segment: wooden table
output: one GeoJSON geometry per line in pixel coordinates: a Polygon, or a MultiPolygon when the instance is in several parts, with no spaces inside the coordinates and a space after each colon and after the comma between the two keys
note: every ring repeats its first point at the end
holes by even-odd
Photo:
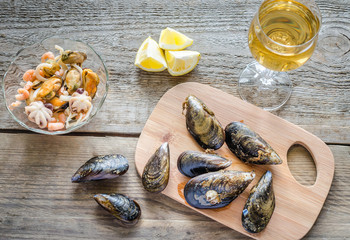
{"type": "MultiPolygon", "coordinates": [[[[247,44],[247,33],[250,22],[259,5],[259,0],[213,1],[105,1],[51,1],[44,3],[33,1],[0,1],[0,75],[3,75],[17,51],[42,39],[54,35],[81,40],[90,44],[104,59],[110,74],[110,90],[104,106],[91,123],[73,133],[62,136],[45,136],[32,133],[24,129],[11,118],[4,106],[4,98],[0,97],[0,239],[195,239],[247,239],[249,238],[216,222],[160,194],[156,195],[147,193],[143,188],[134,166],[134,156],[137,140],[148,117],[162,95],[170,88],[180,83],[192,81],[207,84],[237,96],[237,79],[241,71],[252,59],[247,44]],[[157,39],[161,30],[167,26],[183,32],[195,40],[190,49],[200,51],[203,57],[196,69],[191,73],[182,77],[172,77],[165,71],[161,73],[149,73],[140,70],[133,65],[135,55],[140,44],[149,35],[157,39]],[[93,156],[119,152],[129,158],[130,168],[125,175],[114,180],[76,184],[70,183],[70,177],[80,165],[93,156]],[[95,203],[91,196],[97,193],[109,193],[113,192],[124,193],[137,200],[142,208],[142,217],[138,225],[133,228],[124,228],[117,225],[114,219],[95,203]]],[[[311,59],[302,67],[290,73],[293,81],[293,93],[286,105],[275,114],[311,132],[328,144],[334,155],[336,168],[332,187],[317,221],[305,239],[348,239],[350,235],[350,133],[350,77],[350,54],[346,44],[350,42],[350,13],[349,2],[345,0],[317,0],[324,20],[320,37],[333,29],[346,41],[333,43],[343,51],[334,61],[322,58],[320,43],[311,59]]],[[[303,184],[312,184],[317,176],[311,156],[301,147],[291,148],[288,160],[295,178],[303,184]]]]}

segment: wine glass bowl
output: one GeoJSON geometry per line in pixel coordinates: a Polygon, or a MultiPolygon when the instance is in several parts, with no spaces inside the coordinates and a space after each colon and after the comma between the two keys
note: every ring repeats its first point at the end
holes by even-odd
{"type": "Polygon", "coordinates": [[[257,13],[253,19],[249,30],[248,39],[249,48],[256,61],[248,65],[241,75],[238,83],[238,89],[239,93],[243,99],[267,110],[275,110],[282,106],[290,97],[292,90],[292,85],[288,75],[286,72],[300,67],[310,58],[315,48],[321,23],[321,16],[317,6],[313,1],[308,1],[266,0],[261,5],[257,13]]]}

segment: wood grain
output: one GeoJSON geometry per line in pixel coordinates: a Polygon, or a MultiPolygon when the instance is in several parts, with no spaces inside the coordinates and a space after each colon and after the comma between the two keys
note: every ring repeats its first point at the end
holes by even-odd
{"type": "MultiPolygon", "coordinates": [[[[149,0],[135,1],[126,0],[116,1],[111,0],[51,1],[16,0],[12,1],[0,1],[0,76],[2,77],[17,51],[52,35],[82,40],[90,44],[104,59],[110,74],[110,90],[105,104],[94,120],[77,132],[66,136],[52,137],[29,134],[11,118],[4,106],[1,93],[0,100],[0,239],[214,239],[249,239],[247,237],[195,212],[165,196],[148,194],[143,189],[134,167],[134,151],[138,136],[160,97],[168,90],[177,84],[190,81],[204,83],[237,96],[236,81],[241,71],[252,59],[247,42],[247,34],[250,22],[261,0],[246,0],[188,1],[176,0],[153,1],[149,0]],[[182,77],[171,77],[166,71],[155,74],[139,70],[133,64],[137,49],[145,38],[150,35],[157,39],[162,28],[171,27],[183,32],[194,39],[194,45],[189,48],[201,52],[203,58],[193,72],[182,77]],[[69,180],[74,171],[91,156],[112,152],[124,153],[129,159],[131,164],[129,172],[122,178],[106,182],[99,182],[79,185],[71,184],[69,180]],[[124,192],[139,201],[143,210],[142,220],[135,228],[127,229],[117,226],[115,221],[91,199],[91,195],[102,191],[110,193],[116,191],[124,192]]],[[[313,133],[328,143],[342,145],[329,145],[335,157],[336,169],[333,184],[323,209],[306,239],[347,239],[350,234],[349,176],[350,138],[349,132],[350,106],[349,51],[339,39],[333,42],[341,51],[335,59],[323,53],[322,36],[333,35],[344,36],[346,45],[350,35],[350,9],[348,0],[317,0],[322,13],[322,26],[319,43],[313,56],[305,65],[291,73],[294,87],[292,97],[285,106],[275,114],[313,133]]],[[[295,159],[295,177],[310,182],[310,164],[295,159]]]]}
{"type": "Polygon", "coordinates": [[[189,207],[183,196],[183,189],[189,178],[181,174],[177,168],[177,158],[183,151],[192,150],[200,151],[202,150],[186,129],[185,118],[182,114],[182,104],[188,95],[192,94],[205,102],[206,106],[215,113],[215,116],[224,127],[233,121],[242,121],[255,131],[272,146],[282,159],[284,163],[275,166],[253,165],[245,164],[232,154],[226,145],[215,151],[220,155],[232,160],[232,164],[228,169],[243,171],[249,171],[254,170],[257,175],[251,186],[254,186],[265,171],[270,170],[273,176],[276,207],[272,218],[265,230],[257,234],[250,234],[243,229],[241,222],[242,210],[249,194],[249,187],[228,206],[218,209],[193,209],[233,229],[257,239],[300,239],[309,231],[318,216],[329,191],[332,182],[334,171],[334,161],[331,151],[319,138],[292,124],[238,98],[206,85],[195,83],[182,83],[171,89],[163,95],[146,123],[140,137],[136,148],[135,159],[136,168],[140,176],[149,158],[163,142],[169,142],[170,152],[170,174],[168,186],[161,193],[189,207]],[[306,147],[313,157],[318,172],[315,184],[307,187],[300,185],[291,174],[287,161],[287,153],[291,146],[298,143],[306,147]]]}
{"type": "MultiPolygon", "coordinates": [[[[161,194],[150,194],[144,190],[134,164],[134,151],[138,138],[102,137],[70,136],[45,136],[34,134],[0,134],[0,204],[0,227],[1,239],[164,239],[249,239],[249,238],[188,208],[177,202],[161,194]],[[127,157],[130,164],[130,169],[125,175],[113,180],[76,184],[70,183],[70,178],[78,167],[92,156],[119,152],[127,157]],[[119,227],[114,219],[91,198],[95,193],[105,193],[122,192],[139,202],[143,211],[140,222],[133,228],[127,228],[119,227]]],[[[348,176],[350,172],[350,164],[349,160],[350,146],[330,146],[336,160],[336,168],[334,180],[326,202],[317,221],[305,239],[345,239],[349,236],[350,220],[350,188],[348,176]]],[[[308,164],[299,164],[298,174],[306,177],[309,173],[308,164]]]]}
{"type": "MultiPolygon", "coordinates": [[[[78,1],[55,1],[45,4],[35,1],[0,1],[0,75],[3,75],[17,51],[47,37],[54,35],[82,40],[88,43],[100,53],[106,64],[110,74],[110,91],[102,110],[90,124],[79,130],[84,132],[127,133],[139,134],[160,97],[170,88],[180,83],[190,81],[205,83],[237,96],[236,81],[244,67],[253,60],[247,45],[247,33],[250,22],[260,2],[259,0],[217,1],[157,1],[92,1],[88,0],[78,1]],[[148,73],[140,70],[133,65],[136,52],[143,40],[150,35],[157,39],[161,30],[166,27],[171,27],[183,32],[195,40],[190,49],[199,51],[202,55],[201,61],[193,72],[182,77],[172,77],[165,71],[161,73],[148,73]]],[[[338,62],[329,62],[329,58],[325,59],[316,51],[310,61],[296,71],[291,72],[294,87],[292,96],[287,105],[275,114],[311,132],[328,143],[350,143],[348,131],[350,126],[350,98],[349,94],[350,82],[348,74],[350,67],[347,60],[350,54],[345,52],[338,62]]],[[[324,30],[320,33],[325,35],[330,27],[339,27],[341,33],[350,36],[350,11],[346,0],[318,0],[322,15],[324,30]]],[[[0,105],[0,129],[23,129],[9,115],[3,105],[0,105]]],[[[0,95],[0,102],[4,101],[0,95]]]]}

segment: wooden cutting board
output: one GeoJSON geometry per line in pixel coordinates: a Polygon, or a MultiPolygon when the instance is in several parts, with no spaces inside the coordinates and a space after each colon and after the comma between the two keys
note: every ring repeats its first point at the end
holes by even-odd
{"type": "Polygon", "coordinates": [[[188,150],[202,150],[186,129],[185,117],[182,113],[182,103],[190,93],[200,98],[213,111],[223,127],[233,121],[242,121],[263,137],[283,159],[283,164],[275,166],[268,166],[248,165],[243,163],[232,153],[225,144],[216,152],[225,157],[232,160],[232,164],[228,169],[249,171],[255,170],[256,178],[241,195],[226,207],[217,209],[193,209],[233,229],[256,239],[300,239],[310,230],[318,216],[330,189],[334,173],[334,158],[328,146],[319,138],[297,126],[238,98],[219,90],[206,85],[191,82],[178,85],[166,92],[160,100],[146,123],[138,142],[135,155],[135,162],[137,171],[141,175],[148,160],[158,147],[165,141],[169,142],[171,162],[169,184],[162,193],[179,202],[191,208],[186,202],[183,195],[183,189],[189,178],[182,175],[177,168],[177,159],[181,152],[188,150]],[[245,231],[241,223],[241,214],[250,190],[257,182],[266,170],[270,170],[273,174],[274,188],[276,199],[276,207],[269,224],[262,233],[252,234],[245,231]],[[290,147],[295,144],[300,144],[308,150],[313,158],[317,169],[317,177],[314,186],[303,186],[296,181],[289,170],[287,162],[287,153],[290,147]]]}

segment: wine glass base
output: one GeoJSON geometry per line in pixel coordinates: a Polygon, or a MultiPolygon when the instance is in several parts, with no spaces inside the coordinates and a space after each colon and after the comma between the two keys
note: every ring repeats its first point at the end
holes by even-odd
{"type": "Polygon", "coordinates": [[[290,96],[292,91],[292,84],[288,74],[285,72],[280,72],[274,71],[267,69],[258,63],[256,62],[252,62],[244,69],[240,76],[238,83],[238,92],[242,99],[257,106],[269,111],[277,110],[286,103],[290,96]]]}

